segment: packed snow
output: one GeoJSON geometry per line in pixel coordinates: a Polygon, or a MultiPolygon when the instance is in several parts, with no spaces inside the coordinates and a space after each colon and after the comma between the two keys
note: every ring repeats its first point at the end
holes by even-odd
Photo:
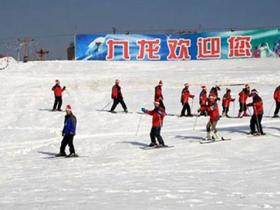
{"type": "MultiPolygon", "coordinates": [[[[208,209],[280,209],[280,139],[280,119],[271,118],[275,107],[273,97],[274,89],[279,85],[280,67],[280,59],[245,59],[243,60],[232,60],[180,62],[97,62],[55,61],[19,63],[12,61],[5,70],[0,71],[0,128],[1,132],[0,143],[0,210],[43,209],[112,209],[133,210],[208,209]],[[140,148],[150,143],[151,116],[138,114],[142,107],[153,109],[154,87],[158,84],[159,80],[163,80],[163,93],[167,113],[179,114],[181,110],[180,95],[184,82],[190,83],[190,91],[196,96],[191,104],[192,112],[196,113],[198,106],[198,96],[202,82],[207,85],[208,91],[214,84],[221,84],[220,97],[224,94],[226,88],[230,88],[235,99],[246,82],[252,87],[257,89],[264,102],[265,113],[263,120],[264,132],[268,135],[257,137],[248,137],[250,118],[221,118],[218,124],[218,129],[221,135],[233,140],[209,144],[200,144],[199,140],[206,135],[205,127],[209,117],[190,118],[171,116],[165,117],[162,135],[166,144],[175,146],[165,149],[144,150],[140,148]],[[82,157],[76,158],[55,158],[50,154],[58,152],[62,138],[61,134],[65,112],[50,112],[54,99],[51,89],[56,79],[61,80],[61,85],[66,87],[63,97],[63,107],[70,103],[78,120],[77,134],[74,139],[75,151],[82,157]],[[119,79],[126,104],[130,113],[126,114],[122,113],[115,114],[99,111],[109,104],[105,109],[109,109],[111,105],[111,90],[115,79],[119,79]]],[[[237,116],[239,107],[237,101],[231,105],[229,115],[237,116]]],[[[117,111],[123,110],[119,104],[117,111]]]]}

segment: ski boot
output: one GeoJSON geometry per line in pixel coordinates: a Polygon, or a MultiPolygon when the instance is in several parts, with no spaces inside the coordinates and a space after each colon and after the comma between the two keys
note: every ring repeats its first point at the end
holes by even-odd
{"type": "Polygon", "coordinates": [[[75,153],[71,153],[65,157],[67,157],[68,158],[73,157],[77,157],[79,156],[75,153]]]}

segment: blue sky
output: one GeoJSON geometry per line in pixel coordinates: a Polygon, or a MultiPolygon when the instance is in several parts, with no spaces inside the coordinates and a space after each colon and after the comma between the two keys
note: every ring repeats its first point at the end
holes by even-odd
{"type": "Polygon", "coordinates": [[[232,28],[237,29],[249,29],[267,27],[279,27],[279,16],[280,0],[172,0],[105,0],[101,1],[91,0],[0,0],[0,53],[4,53],[15,54],[17,43],[17,39],[27,36],[34,39],[32,48],[35,49],[43,47],[50,50],[49,59],[66,59],[66,48],[73,39],[74,33],[112,33],[112,27],[116,28],[118,32],[143,33],[163,33],[170,29],[174,31],[184,29],[207,31],[219,31],[232,28]]]}

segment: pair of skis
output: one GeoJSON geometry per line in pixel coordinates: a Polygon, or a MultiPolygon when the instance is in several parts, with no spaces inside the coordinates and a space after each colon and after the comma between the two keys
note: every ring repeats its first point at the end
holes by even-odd
{"type": "Polygon", "coordinates": [[[221,138],[214,138],[208,139],[209,138],[204,138],[199,142],[202,144],[213,143],[227,141],[231,140],[231,138],[219,137],[221,138]]]}
{"type": "Polygon", "coordinates": [[[161,146],[157,145],[153,146],[146,145],[148,146],[140,147],[140,148],[144,150],[148,150],[159,149],[169,148],[173,148],[175,146],[167,145],[161,146]]]}

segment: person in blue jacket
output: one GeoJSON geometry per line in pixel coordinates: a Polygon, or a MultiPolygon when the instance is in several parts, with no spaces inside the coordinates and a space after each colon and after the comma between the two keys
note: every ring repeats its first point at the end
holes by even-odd
{"type": "Polygon", "coordinates": [[[66,147],[68,144],[70,153],[67,157],[76,157],[75,150],[73,143],[73,141],[76,131],[76,127],[77,121],[75,116],[73,115],[71,106],[67,104],[66,109],[66,114],[64,122],[64,125],[62,133],[63,138],[61,144],[60,149],[60,153],[59,153],[55,156],[66,156],[65,150],[66,147]]]}

